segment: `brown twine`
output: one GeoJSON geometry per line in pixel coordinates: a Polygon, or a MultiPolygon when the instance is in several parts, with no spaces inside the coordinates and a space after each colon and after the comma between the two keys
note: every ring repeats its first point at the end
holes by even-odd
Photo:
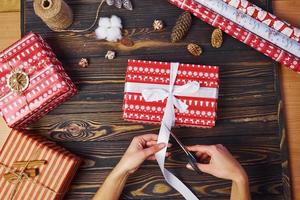
{"type": "Polygon", "coordinates": [[[88,28],[82,29],[66,29],[72,24],[73,20],[73,16],[71,8],[62,0],[34,0],[34,9],[36,14],[47,24],[49,28],[56,32],[69,32],[80,33],[90,31],[96,24],[99,17],[100,11],[105,1],[106,0],[102,0],[99,4],[97,9],[95,18],[92,24],[88,28]],[[45,4],[44,5],[45,2],[49,2],[45,4]]]}
{"type": "Polygon", "coordinates": [[[42,187],[55,194],[62,195],[62,193],[58,193],[52,189],[39,182],[35,180],[31,180],[25,172],[25,171],[30,163],[34,161],[37,157],[40,151],[40,145],[35,152],[31,155],[29,159],[24,166],[20,172],[16,172],[14,171],[9,167],[2,163],[0,163],[0,166],[4,167],[6,170],[10,170],[5,174],[10,173],[16,176],[15,177],[13,181],[6,180],[10,183],[14,184],[14,186],[12,191],[10,194],[9,199],[12,200],[13,200],[19,188],[20,183],[24,182],[22,181],[24,180],[31,181],[33,184],[38,185],[42,187]]]}

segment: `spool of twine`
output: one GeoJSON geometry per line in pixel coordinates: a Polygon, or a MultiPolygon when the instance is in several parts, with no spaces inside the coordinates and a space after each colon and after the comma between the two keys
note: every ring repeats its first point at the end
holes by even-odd
{"type": "Polygon", "coordinates": [[[38,16],[46,23],[48,27],[54,31],[62,30],[66,29],[72,24],[73,20],[73,14],[71,8],[62,0],[34,0],[34,10],[37,16],[38,16]]]}

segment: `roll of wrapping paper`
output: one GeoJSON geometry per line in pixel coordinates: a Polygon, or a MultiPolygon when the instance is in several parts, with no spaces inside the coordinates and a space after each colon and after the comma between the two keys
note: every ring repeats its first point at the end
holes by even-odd
{"type": "Polygon", "coordinates": [[[261,22],[276,30],[297,41],[298,42],[300,42],[300,29],[299,29],[284,21],[280,19],[274,15],[266,11],[246,0],[222,0],[226,3],[234,7],[248,15],[261,22]]]}
{"type": "Polygon", "coordinates": [[[49,28],[55,31],[59,30],[63,30],[67,28],[72,24],[73,20],[73,14],[71,8],[62,0],[34,0],[34,10],[37,16],[38,16],[46,23],[49,28]]]}
{"type": "Polygon", "coordinates": [[[297,41],[293,40],[285,35],[254,19],[250,16],[225,3],[221,0],[196,0],[194,1],[204,6],[214,12],[235,23],[249,31],[268,41],[286,51],[300,58],[300,45],[297,41]]]}
{"type": "Polygon", "coordinates": [[[267,41],[249,31],[242,27],[236,24],[222,16],[214,12],[202,5],[198,3],[193,0],[167,0],[171,3],[175,5],[180,8],[190,12],[200,19],[215,27],[217,27],[228,34],[242,42],[252,47],[258,51],[273,59],[278,62],[287,66],[291,69],[299,73],[300,73],[300,62],[299,58],[278,47],[270,42],[267,41]]]}

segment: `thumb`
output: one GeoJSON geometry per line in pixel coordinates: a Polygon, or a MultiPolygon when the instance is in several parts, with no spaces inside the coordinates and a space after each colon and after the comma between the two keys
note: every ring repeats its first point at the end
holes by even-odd
{"type": "Polygon", "coordinates": [[[146,158],[156,153],[166,147],[166,144],[164,143],[158,143],[160,144],[156,144],[148,148],[143,150],[144,154],[146,158]]]}
{"type": "MultiPolygon", "coordinates": [[[[200,171],[207,173],[210,173],[210,168],[209,164],[203,164],[197,163],[197,167],[201,170],[200,171]]],[[[190,164],[188,163],[186,166],[188,169],[193,170],[194,170],[190,164]]]]}

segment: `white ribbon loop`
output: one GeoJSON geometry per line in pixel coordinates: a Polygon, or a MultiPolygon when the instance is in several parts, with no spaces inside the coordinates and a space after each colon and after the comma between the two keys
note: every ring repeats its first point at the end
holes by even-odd
{"type": "Polygon", "coordinates": [[[155,89],[146,89],[142,90],[142,96],[146,102],[160,101],[161,99],[161,101],[167,98],[169,94],[168,91],[167,91],[163,89],[157,88],[153,88],[155,89]]]}
{"type": "Polygon", "coordinates": [[[191,96],[196,93],[199,92],[200,86],[198,82],[194,81],[193,81],[179,87],[173,88],[175,87],[170,87],[171,91],[168,91],[164,89],[160,88],[146,89],[142,90],[141,94],[146,102],[161,101],[167,98],[171,98],[172,99],[172,103],[181,113],[185,112],[188,108],[188,105],[177,98],[174,96],[191,96]]]}

